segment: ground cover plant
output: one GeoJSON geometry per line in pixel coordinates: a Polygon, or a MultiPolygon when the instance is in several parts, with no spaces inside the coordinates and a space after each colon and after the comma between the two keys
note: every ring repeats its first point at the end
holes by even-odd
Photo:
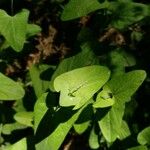
{"type": "Polygon", "coordinates": [[[20,2],[19,0],[1,0],[0,3],[0,150],[77,150],[89,150],[94,149],[107,150],[146,150],[150,149],[150,107],[149,103],[150,93],[149,62],[150,58],[150,5],[148,1],[142,0],[38,0],[24,0],[20,2]]]}

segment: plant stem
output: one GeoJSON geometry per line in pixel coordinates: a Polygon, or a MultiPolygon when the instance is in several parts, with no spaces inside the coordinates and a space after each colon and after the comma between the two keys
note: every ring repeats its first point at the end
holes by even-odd
{"type": "Polygon", "coordinates": [[[14,0],[11,0],[11,15],[15,14],[14,13],[14,0]]]}

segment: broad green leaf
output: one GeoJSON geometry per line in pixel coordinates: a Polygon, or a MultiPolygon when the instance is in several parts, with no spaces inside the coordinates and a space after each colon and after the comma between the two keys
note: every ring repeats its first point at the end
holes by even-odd
{"type": "Polygon", "coordinates": [[[18,13],[14,16],[9,16],[4,10],[0,9],[0,32],[4,37],[12,48],[18,52],[22,50],[26,37],[27,24],[29,13],[29,11],[24,9],[25,10],[23,10],[19,13],[18,13]]]}
{"type": "Polygon", "coordinates": [[[146,72],[142,70],[137,70],[133,71],[126,73],[125,74],[116,76],[109,81],[104,87],[103,89],[106,90],[110,91],[116,100],[117,101],[123,103],[129,101],[131,96],[133,95],[142,83],[146,77],[146,72]]]}
{"type": "Polygon", "coordinates": [[[122,140],[128,137],[129,135],[130,137],[130,133],[131,134],[127,123],[123,120],[122,123],[121,128],[118,129],[118,137],[121,141],[122,140]]]}
{"type": "Polygon", "coordinates": [[[15,122],[16,123],[4,124],[2,128],[2,133],[7,135],[11,134],[12,131],[20,129],[24,129],[28,127],[19,123],[15,122]]]}
{"type": "Polygon", "coordinates": [[[118,132],[117,132],[121,127],[122,123],[122,119],[124,112],[124,103],[130,100],[132,98],[130,98],[135,92],[145,79],[146,75],[145,71],[139,70],[135,71],[131,71],[131,72],[116,76],[113,78],[107,83],[105,85],[103,88],[104,92],[105,90],[112,94],[113,95],[115,102],[114,104],[109,111],[99,122],[100,127],[104,136],[108,142],[113,142],[117,138],[118,132]]]}
{"type": "Polygon", "coordinates": [[[112,106],[115,102],[114,97],[111,95],[112,94],[104,90],[102,90],[98,95],[96,99],[96,101],[97,102],[93,103],[93,107],[96,108],[102,108],[112,106]]]}
{"type": "Polygon", "coordinates": [[[33,112],[19,112],[14,115],[14,119],[19,123],[24,125],[32,127],[34,125],[32,124],[33,118],[33,112]]]}
{"type": "Polygon", "coordinates": [[[107,3],[102,3],[102,4],[97,1],[99,0],[81,0],[83,1],[79,0],[70,0],[68,4],[65,7],[61,17],[62,20],[65,21],[81,17],[82,16],[84,16],[90,13],[91,12],[95,11],[99,9],[105,8],[107,5],[107,3]]]}
{"type": "Polygon", "coordinates": [[[109,10],[112,11],[112,24],[115,28],[122,29],[123,29],[134,23],[135,23],[141,20],[145,17],[149,15],[149,9],[148,5],[143,4],[139,3],[131,2],[123,2],[119,1],[121,2],[112,2],[110,6],[109,5],[109,10]]]}
{"type": "Polygon", "coordinates": [[[145,146],[137,146],[135,147],[129,148],[126,150],[147,150],[149,149],[145,146]]]}
{"type": "Polygon", "coordinates": [[[16,100],[21,99],[24,95],[25,91],[24,93],[24,90],[20,84],[14,81],[1,73],[0,74],[0,100],[16,100]]]}
{"type": "Polygon", "coordinates": [[[102,86],[106,83],[109,78],[110,74],[110,72],[106,67],[94,65],[93,66],[89,66],[73,70],[69,72],[62,74],[55,79],[54,82],[54,87],[57,92],[61,91],[60,92],[60,102],[59,100],[60,106],[74,106],[75,104],[75,108],[73,109],[77,109],[84,105],[102,86]]]}
{"type": "Polygon", "coordinates": [[[118,129],[120,129],[122,124],[122,119],[124,112],[125,106],[124,104],[120,104],[117,102],[115,102],[115,103],[106,115],[98,122],[103,135],[108,142],[114,142],[116,139],[118,135],[118,129]]]}
{"type": "Polygon", "coordinates": [[[145,144],[150,145],[150,126],[146,128],[139,133],[137,138],[138,142],[142,145],[147,145],[145,144]]]}
{"type": "Polygon", "coordinates": [[[43,94],[36,103],[34,111],[36,112],[34,114],[35,118],[35,122],[36,136],[35,134],[36,139],[41,138],[40,140],[39,139],[36,145],[36,150],[40,150],[42,149],[47,150],[51,150],[49,149],[55,150],[59,149],[67,134],[73,125],[76,121],[80,114],[84,108],[84,107],[77,111],[73,111],[72,108],[59,108],[58,110],[52,111],[46,107],[45,99],[47,95],[48,94],[43,94]],[[43,134],[47,133],[45,134],[47,134],[44,138],[43,135],[43,134]],[[45,120],[48,119],[48,121],[49,122],[43,120],[45,120]],[[38,133],[38,131],[40,132],[42,133],[38,133]],[[46,122],[46,124],[44,123],[46,122]]]}
{"type": "Polygon", "coordinates": [[[91,149],[98,149],[100,147],[98,134],[96,133],[94,125],[90,133],[89,141],[89,145],[91,149]]]}
{"type": "Polygon", "coordinates": [[[33,36],[40,32],[41,32],[41,30],[40,26],[33,24],[28,24],[27,27],[26,36],[28,37],[33,36]]]}
{"type": "Polygon", "coordinates": [[[27,150],[27,143],[26,138],[24,138],[14,144],[10,146],[5,147],[4,150],[27,150]]]}
{"type": "Polygon", "coordinates": [[[82,52],[81,52],[74,56],[69,58],[64,59],[59,65],[55,72],[54,73],[51,79],[50,86],[50,88],[53,92],[54,90],[54,81],[57,76],[59,76],[59,75],[72,70],[78,68],[87,66],[91,65],[95,65],[99,64],[97,56],[94,54],[89,43],[85,43],[80,47],[82,48],[82,52]]]}

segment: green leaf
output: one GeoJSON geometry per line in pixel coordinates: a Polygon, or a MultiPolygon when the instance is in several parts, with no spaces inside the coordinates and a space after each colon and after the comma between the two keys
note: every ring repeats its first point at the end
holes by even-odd
{"type": "Polygon", "coordinates": [[[100,147],[98,134],[96,133],[94,125],[93,127],[90,134],[89,141],[89,145],[91,149],[98,149],[100,147]]]}
{"type": "Polygon", "coordinates": [[[131,99],[130,98],[136,91],[142,83],[146,77],[146,72],[142,70],[136,70],[134,71],[133,71],[126,73],[125,74],[116,76],[109,81],[104,87],[103,89],[106,90],[110,91],[116,100],[117,101],[122,103],[127,102],[131,99]]]}
{"type": "Polygon", "coordinates": [[[24,95],[25,91],[24,93],[24,90],[20,84],[12,80],[1,73],[0,74],[0,100],[16,100],[21,99],[24,95]]]}
{"type": "Polygon", "coordinates": [[[126,150],[147,150],[149,149],[145,146],[135,146],[137,147],[133,147],[126,150]]]}
{"type": "Polygon", "coordinates": [[[62,20],[65,21],[81,17],[82,16],[84,16],[90,13],[91,12],[95,11],[99,9],[106,8],[107,4],[108,3],[102,3],[102,4],[97,1],[99,0],[81,0],[83,1],[79,0],[70,0],[68,4],[65,7],[61,17],[62,20]]]}
{"type": "Polygon", "coordinates": [[[19,112],[14,115],[14,119],[19,123],[24,125],[32,127],[34,125],[32,124],[33,118],[33,112],[19,112]]]}
{"type": "Polygon", "coordinates": [[[12,131],[20,129],[24,129],[28,127],[19,123],[15,122],[16,123],[4,124],[2,128],[2,133],[7,135],[11,134],[12,131]]]}
{"type": "Polygon", "coordinates": [[[114,142],[116,139],[118,135],[118,129],[120,129],[122,124],[122,119],[124,112],[125,107],[124,104],[120,104],[116,101],[115,103],[105,116],[98,122],[103,135],[108,142],[114,142]]]}
{"type": "Polygon", "coordinates": [[[33,24],[28,24],[27,26],[27,30],[26,33],[27,31],[26,36],[29,37],[34,36],[35,35],[40,32],[41,32],[41,27],[37,25],[33,24]]]}
{"type": "Polygon", "coordinates": [[[136,62],[133,56],[123,50],[124,49],[119,48],[115,50],[110,52],[109,54],[111,67],[112,69],[112,76],[120,75],[124,73],[125,73],[125,67],[130,67],[135,65],[136,63],[136,62]]]}
{"type": "Polygon", "coordinates": [[[46,105],[46,101],[45,101],[48,94],[49,93],[45,93],[40,96],[35,104],[34,109],[34,129],[35,133],[39,124],[42,119],[43,115],[44,116],[48,109],[46,105]]]}
{"type": "Polygon", "coordinates": [[[113,78],[107,83],[105,85],[103,88],[104,92],[105,90],[112,94],[113,95],[115,102],[114,104],[108,112],[99,122],[100,127],[102,132],[104,136],[108,142],[114,142],[118,135],[118,129],[120,129],[122,124],[122,119],[124,112],[125,102],[129,101],[132,98],[130,98],[135,92],[145,79],[146,75],[145,71],[139,70],[135,71],[131,71],[131,72],[116,76],[113,78]]]}
{"type": "Polygon", "coordinates": [[[61,74],[62,74],[66,72],[70,71],[74,69],[87,66],[91,65],[95,65],[99,64],[98,61],[98,60],[97,56],[93,53],[92,49],[89,44],[90,43],[85,43],[80,47],[82,48],[82,52],[81,52],[74,56],[69,58],[64,59],[59,65],[57,69],[54,73],[51,79],[50,85],[50,89],[53,91],[54,91],[54,87],[53,86],[55,78],[61,74]]]}
{"type": "Polygon", "coordinates": [[[6,150],[20,150],[18,149],[23,150],[27,150],[27,142],[26,138],[24,138],[14,144],[3,149],[6,150]]]}
{"type": "Polygon", "coordinates": [[[122,123],[121,128],[118,129],[118,137],[121,141],[122,140],[128,137],[129,135],[130,137],[130,133],[131,134],[127,123],[123,120],[122,123]]]}
{"type": "Polygon", "coordinates": [[[119,29],[123,29],[134,23],[135,23],[141,20],[145,17],[149,15],[149,9],[148,5],[143,4],[139,3],[131,2],[123,2],[119,1],[121,2],[112,2],[110,6],[109,5],[109,10],[113,11],[112,12],[112,26],[114,26],[114,27],[119,29]]]}
{"type": "Polygon", "coordinates": [[[9,16],[4,10],[0,10],[0,32],[5,38],[11,47],[18,52],[22,50],[26,37],[27,24],[29,13],[29,11],[24,9],[25,10],[23,10],[19,13],[18,13],[14,16],[9,16]]]}
{"type": "Polygon", "coordinates": [[[147,145],[145,144],[150,145],[150,126],[146,128],[139,133],[137,138],[138,142],[142,145],[147,145]]]}
{"type": "Polygon", "coordinates": [[[74,125],[74,128],[77,133],[80,134],[84,133],[90,125],[93,115],[94,114],[92,105],[93,101],[92,99],[90,103],[83,111],[82,111],[78,119],[74,125]]]}
{"type": "MultiPolygon", "coordinates": [[[[30,74],[30,75],[34,89],[36,96],[39,97],[49,88],[49,81],[43,80],[41,77],[41,73],[49,68],[51,66],[45,65],[38,65],[40,66],[36,65],[32,65],[29,70],[30,74]]],[[[49,74],[50,76],[50,71],[49,74]]]]}
{"type": "Polygon", "coordinates": [[[83,134],[89,126],[90,125],[90,121],[86,121],[88,122],[84,122],[79,124],[74,124],[74,128],[77,133],[79,134],[83,134]]]}
{"type": "Polygon", "coordinates": [[[104,90],[102,90],[98,95],[96,99],[96,101],[97,102],[93,103],[93,107],[96,108],[103,108],[111,106],[115,103],[114,97],[111,95],[112,94],[104,90]]]}
{"type": "Polygon", "coordinates": [[[72,111],[72,108],[60,108],[57,110],[50,110],[53,108],[48,109],[46,106],[45,99],[47,95],[47,92],[40,97],[35,106],[34,112],[35,119],[36,139],[40,138],[37,143],[36,146],[36,150],[42,150],[40,149],[48,150],[50,149],[55,150],[59,149],[67,134],[77,119],[84,108],[84,107],[77,111],[72,111]],[[44,135],[46,133],[47,135],[43,137],[43,133],[44,135]],[[47,119],[48,121],[48,122],[46,121],[47,119]]]}
{"type": "Polygon", "coordinates": [[[75,108],[73,109],[77,109],[84,105],[102,86],[106,83],[109,78],[110,74],[110,72],[106,67],[93,65],[94,66],[90,66],[77,69],[71,71],[60,75],[54,81],[54,87],[57,92],[61,91],[60,92],[60,102],[59,100],[60,106],[74,106],[75,104],[75,108]]]}

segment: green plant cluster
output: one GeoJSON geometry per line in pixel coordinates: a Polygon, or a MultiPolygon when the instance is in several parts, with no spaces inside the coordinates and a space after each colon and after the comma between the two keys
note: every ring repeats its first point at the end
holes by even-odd
{"type": "MultiPolygon", "coordinates": [[[[90,149],[119,149],[121,147],[116,147],[115,143],[120,143],[130,137],[134,141],[131,145],[124,144],[120,149],[139,150],[148,150],[150,147],[150,126],[145,126],[142,131],[135,127],[135,132],[129,122],[129,118],[131,118],[136,108],[137,91],[144,81],[148,83],[149,74],[138,64],[138,60],[125,48],[114,43],[107,43],[108,50],[103,52],[102,42],[98,42],[94,36],[92,30],[87,27],[82,27],[79,32],[76,38],[80,52],[61,61],[58,66],[55,66],[41,62],[32,65],[27,73],[25,79],[14,81],[14,78],[7,77],[1,69],[0,78],[0,150],[25,150],[29,149],[44,150],[55,150],[59,149],[69,133],[74,132],[80,135],[87,133],[87,139],[90,149]],[[8,137],[18,130],[18,133],[30,129],[30,136],[19,136],[15,135],[16,139],[9,143],[8,137]],[[8,116],[6,114],[8,104],[12,104],[11,108],[11,112],[7,112],[8,116]],[[34,104],[29,104],[31,98],[36,99],[34,104]],[[30,85],[33,90],[28,91],[27,85],[30,85]],[[7,118],[12,115],[14,117],[11,121],[7,118]],[[98,53],[94,52],[98,49],[98,53]]],[[[84,16],[89,15],[94,15],[98,18],[97,21],[101,26],[102,33],[107,29],[112,28],[122,32],[128,31],[135,25],[141,26],[147,24],[150,17],[150,5],[141,3],[134,2],[131,0],[70,0],[65,6],[63,1],[54,1],[63,8],[61,15],[61,20],[65,22],[75,21],[84,16]]],[[[0,56],[9,49],[14,50],[19,56],[25,50],[26,46],[34,36],[41,32],[41,27],[37,25],[29,23],[29,10],[24,9],[12,16],[0,8],[0,33],[1,37],[0,46],[0,56]]],[[[143,38],[144,34],[140,31],[131,31],[131,40],[138,43],[143,38]]],[[[6,63],[5,59],[1,57],[1,64],[6,63]]],[[[6,57],[12,57],[10,55],[6,57]]]]}

